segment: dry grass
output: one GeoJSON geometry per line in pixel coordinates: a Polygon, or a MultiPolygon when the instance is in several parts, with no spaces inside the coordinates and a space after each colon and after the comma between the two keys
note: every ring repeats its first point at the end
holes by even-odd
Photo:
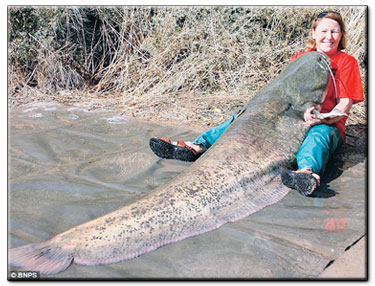
{"type": "MultiPolygon", "coordinates": [[[[54,100],[68,104],[80,104],[92,109],[106,109],[118,111],[138,118],[213,126],[226,119],[280,72],[294,53],[303,50],[311,19],[322,10],[332,9],[340,12],[347,24],[349,40],[347,52],[355,56],[359,62],[364,86],[367,87],[367,61],[366,6],[331,7],[294,6],[272,7],[198,7],[116,8],[110,18],[105,8],[94,8],[101,17],[100,42],[101,48],[100,61],[94,53],[87,52],[82,66],[76,65],[72,55],[75,46],[67,44],[56,50],[51,47],[51,38],[34,38],[34,44],[38,46],[39,62],[27,75],[17,63],[9,63],[8,94],[10,107],[37,100],[54,100]],[[27,84],[31,78],[38,83],[36,87],[31,87],[27,84]]],[[[69,22],[79,32],[83,17],[80,8],[66,9],[63,14],[65,21],[55,21],[54,31],[69,22]]],[[[366,123],[366,102],[354,107],[349,123],[366,123]]],[[[91,41],[91,48],[100,43],[91,41]]],[[[367,99],[367,88],[364,95],[367,99]]]]}

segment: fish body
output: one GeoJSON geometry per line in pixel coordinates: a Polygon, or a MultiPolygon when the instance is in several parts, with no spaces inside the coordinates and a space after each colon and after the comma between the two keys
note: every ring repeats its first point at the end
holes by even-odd
{"type": "Polygon", "coordinates": [[[288,193],[289,189],[281,184],[280,170],[289,166],[293,161],[308,128],[303,121],[303,111],[307,108],[321,103],[329,75],[328,58],[320,53],[311,52],[302,56],[288,65],[284,71],[251,99],[243,111],[210,149],[189,168],[170,181],[158,187],[140,199],[108,214],[70,229],[53,237],[46,241],[9,249],[8,260],[10,266],[46,274],[53,274],[63,271],[73,263],[84,265],[96,265],[113,263],[134,258],[168,244],[216,229],[228,222],[236,221],[280,200],[288,193]]]}

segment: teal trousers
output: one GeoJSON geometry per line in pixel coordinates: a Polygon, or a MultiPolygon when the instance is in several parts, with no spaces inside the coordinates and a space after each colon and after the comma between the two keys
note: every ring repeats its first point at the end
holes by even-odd
{"type": "MultiPolygon", "coordinates": [[[[323,124],[317,125],[310,128],[296,156],[297,165],[299,169],[307,168],[312,170],[315,174],[323,174],[330,156],[343,144],[342,139],[337,128],[323,124]]],[[[209,129],[192,141],[195,144],[202,145],[207,149],[211,147],[218,138],[222,135],[225,130],[234,120],[239,114],[235,114],[228,120],[214,127],[209,129]]]]}
{"type": "Polygon", "coordinates": [[[323,174],[330,156],[341,146],[343,142],[339,132],[337,128],[335,127],[323,124],[319,124],[321,125],[316,125],[310,128],[296,156],[297,164],[299,169],[305,168],[312,169],[313,173],[318,174],[323,174]]]}
{"type": "Polygon", "coordinates": [[[231,124],[238,115],[239,114],[234,114],[230,119],[220,124],[209,129],[200,135],[193,141],[191,142],[197,145],[202,145],[207,149],[211,147],[215,142],[223,133],[227,127],[231,124]]]}

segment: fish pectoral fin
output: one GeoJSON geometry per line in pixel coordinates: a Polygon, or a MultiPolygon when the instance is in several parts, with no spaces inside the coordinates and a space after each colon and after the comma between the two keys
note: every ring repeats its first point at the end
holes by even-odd
{"type": "Polygon", "coordinates": [[[73,254],[68,252],[59,245],[55,244],[52,239],[43,242],[25,245],[20,247],[14,248],[8,250],[8,264],[13,267],[19,268],[26,271],[37,271],[44,274],[55,274],[63,271],[70,266],[73,261],[73,254]]]}

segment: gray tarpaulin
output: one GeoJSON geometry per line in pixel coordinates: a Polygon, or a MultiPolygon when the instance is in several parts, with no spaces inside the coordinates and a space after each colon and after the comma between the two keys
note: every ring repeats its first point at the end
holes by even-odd
{"type": "MultiPolygon", "coordinates": [[[[8,214],[9,248],[45,240],[72,227],[105,214],[137,199],[175,176],[191,165],[191,163],[159,159],[151,151],[148,146],[149,139],[154,136],[171,137],[175,139],[192,139],[197,134],[186,129],[145,122],[107,112],[90,112],[52,102],[30,104],[14,109],[9,114],[8,143],[8,214]]],[[[335,161],[331,162],[321,188],[310,197],[303,197],[293,190],[278,203],[237,222],[227,224],[217,230],[169,245],[135,259],[110,265],[86,267],[74,264],[61,274],[41,277],[79,279],[84,278],[124,279],[175,278],[310,278],[318,276],[330,261],[341,255],[347,247],[364,235],[366,231],[366,168],[365,147],[358,148],[355,137],[348,136],[348,143],[335,161]]]]}

